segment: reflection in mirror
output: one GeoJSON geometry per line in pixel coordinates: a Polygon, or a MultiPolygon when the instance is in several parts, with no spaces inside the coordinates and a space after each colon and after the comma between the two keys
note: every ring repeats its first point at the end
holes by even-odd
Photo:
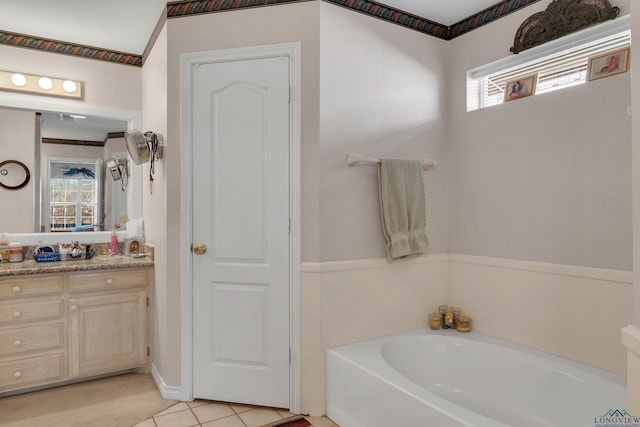
{"type": "Polygon", "coordinates": [[[47,161],[46,188],[44,192],[45,204],[48,208],[43,211],[45,216],[43,224],[48,224],[47,231],[94,231],[99,228],[102,220],[100,198],[101,200],[100,170],[102,163],[101,159],[87,159],[48,157],[47,161]]]}
{"type": "Polygon", "coordinates": [[[22,188],[30,181],[30,172],[26,165],[19,161],[15,160],[7,160],[0,163],[0,186],[6,189],[15,190],[22,188]]]}
{"type": "MultiPolygon", "coordinates": [[[[0,209],[0,232],[20,233],[20,243],[36,245],[42,243],[53,244],[63,241],[81,240],[85,242],[104,242],[110,239],[110,231],[83,233],[81,237],[74,233],[42,233],[48,223],[43,221],[45,206],[45,187],[47,161],[45,156],[47,149],[66,146],[72,153],[51,153],[52,157],[83,158],[92,158],[82,153],[91,148],[98,151],[98,155],[91,157],[95,160],[99,159],[127,157],[126,144],[120,146],[110,140],[101,147],[79,146],[42,142],[41,129],[46,137],[63,139],[94,140],[104,143],[105,132],[96,137],[79,135],[75,133],[53,133],[55,122],[78,127],[80,119],[71,115],[87,116],[89,123],[95,119],[106,119],[111,122],[118,122],[117,130],[140,128],[142,124],[142,116],[140,111],[81,103],[73,101],[32,97],[15,97],[2,93],[0,97],[0,160],[14,159],[24,163],[30,171],[31,177],[28,183],[19,191],[0,191],[0,206],[11,206],[11,209],[0,209]],[[42,114],[53,113],[49,118],[42,129],[42,114]],[[65,112],[62,117],[55,112],[65,112]]],[[[126,212],[127,217],[137,219],[142,217],[142,193],[143,171],[141,167],[132,167],[129,162],[128,185],[123,193],[121,181],[114,182],[111,177],[105,178],[103,173],[109,174],[103,165],[101,173],[103,194],[106,201],[102,207],[104,230],[111,230],[121,223],[122,212],[126,212]],[[112,207],[115,194],[119,207],[112,207]]]]}
{"type": "Polygon", "coordinates": [[[127,188],[119,183],[114,183],[112,176],[103,166],[107,159],[119,159],[126,158],[126,148],[124,140],[124,132],[128,127],[128,122],[86,116],[48,113],[42,113],[40,131],[41,144],[39,148],[41,171],[46,172],[41,174],[41,231],[90,231],[113,230],[123,227],[119,220],[127,214],[127,188]]]}

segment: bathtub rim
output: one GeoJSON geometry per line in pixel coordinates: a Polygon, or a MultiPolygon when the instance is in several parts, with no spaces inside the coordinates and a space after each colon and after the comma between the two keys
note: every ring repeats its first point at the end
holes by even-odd
{"type": "Polygon", "coordinates": [[[480,427],[499,427],[506,426],[473,411],[463,407],[424,388],[403,375],[390,365],[384,358],[382,354],[382,346],[393,339],[414,336],[428,336],[433,335],[470,340],[503,347],[523,353],[528,357],[536,356],[551,361],[553,365],[564,364],[587,375],[612,384],[626,390],[626,376],[611,372],[563,357],[544,352],[536,349],[473,331],[466,333],[461,333],[454,330],[433,330],[425,328],[410,331],[333,347],[327,349],[327,370],[326,374],[327,388],[327,413],[330,417],[331,398],[329,395],[330,371],[328,367],[332,358],[336,358],[366,372],[385,384],[405,393],[436,411],[444,414],[462,425],[480,427]],[[359,361],[357,365],[353,360],[354,356],[359,361]]]}
{"type": "Polygon", "coordinates": [[[564,363],[577,369],[585,371],[590,374],[612,382],[619,386],[627,388],[626,376],[580,362],[561,356],[546,352],[524,345],[512,342],[479,332],[473,331],[462,333],[452,329],[448,330],[432,330],[428,328],[421,328],[413,330],[385,336],[371,339],[358,341],[353,343],[330,347],[325,351],[345,355],[349,353],[349,349],[355,349],[359,353],[365,350],[381,349],[384,344],[393,338],[406,337],[417,335],[435,335],[449,337],[454,337],[471,340],[508,348],[513,350],[536,356],[558,363],[564,363]]]}

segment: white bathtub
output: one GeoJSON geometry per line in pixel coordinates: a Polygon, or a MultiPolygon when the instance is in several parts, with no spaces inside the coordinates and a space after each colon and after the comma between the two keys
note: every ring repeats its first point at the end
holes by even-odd
{"type": "Polygon", "coordinates": [[[594,427],[596,419],[611,409],[624,409],[626,405],[626,378],[575,362],[496,339],[474,332],[464,334],[453,331],[420,331],[338,347],[327,350],[327,415],[342,427],[443,427],[451,426],[511,427],[594,427]]]}

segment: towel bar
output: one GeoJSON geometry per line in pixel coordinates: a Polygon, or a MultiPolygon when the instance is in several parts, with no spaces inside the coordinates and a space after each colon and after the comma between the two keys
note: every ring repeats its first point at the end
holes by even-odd
{"type": "MultiPolygon", "coordinates": [[[[347,165],[352,166],[363,163],[369,163],[378,164],[382,161],[378,158],[373,158],[362,156],[357,154],[353,154],[349,153],[347,156],[347,165]]],[[[434,160],[430,160],[424,159],[422,161],[424,170],[437,166],[437,162],[434,160]]]]}

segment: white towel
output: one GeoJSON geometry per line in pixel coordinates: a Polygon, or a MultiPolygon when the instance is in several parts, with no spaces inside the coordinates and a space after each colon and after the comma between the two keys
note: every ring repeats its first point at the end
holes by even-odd
{"type": "Polygon", "coordinates": [[[398,159],[388,159],[382,158],[379,169],[379,190],[383,233],[387,243],[387,258],[396,259],[415,254],[422,254],[430,250],[426,231],[426,209],[425,190],[423,176],[423,166],[421,161],[398,159]]]}

